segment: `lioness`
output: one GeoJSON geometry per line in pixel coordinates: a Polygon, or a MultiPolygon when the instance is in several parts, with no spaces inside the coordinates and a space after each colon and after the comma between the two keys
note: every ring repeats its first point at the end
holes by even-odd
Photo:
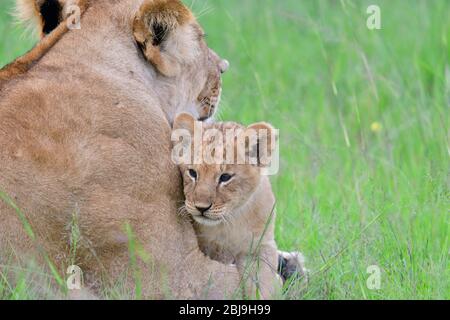
{"type": "Polygon", "coordinates": [[[178,0],[98,0],[87,2],[79,30],[69,30],[37,61],[21,73],[16,73],[2,84],[0,92],[0,190],[8,195],[9,203],[0,200],[0,263],[4,263],[13,251],[15,260],[23,260],[45,254],[62,275],[70,264],[76,264],[84,271],[85,286],[97,290],[101,279],[112,282],[123,278],[126,287],[133,291],[135,271],[128,266],[133,255],[143,285],[141,296],[151,298],[193,298],[197,297],[218,298],[229,297],[239,285],[239,274],[236,267],[219,263],[208,258],[199,249],[196,236],[191,224],[176,215],[178,204],[183,201],[180,174],[171,158],[170,123],[179,111],[207,110],[198,118],[207,117],[213,112],[201,104],[206,101],[202,94],[213,78],[218,78],[228,65],[205,44],[203,31],[189,10],[178,0]],[[75,258],[72,231],[75,220],[79,231],[75,258]],[[138,249],[131,251],[130,238],[138,249]]]}
{"type": "MultiPolygon", "coordinates": [[[[235,263],[243,280],[246,297],[253,298],[260,296],[265,299],[273,298],[282,286],[281,279],[277,274],[278,264],[277,246],[274,238],[275,200],[268,177],[261,175],[262,157],[264,153],[269,157],[274,150],[276,135],[274,130],[268,123],[259,123],[246,127],[232,122],[216,123],[200,125],[190,114],[182,113],[175,118],[173,127],[174,133],[184,130],[193,138],[195,129],[199,130],[200,138],[202,145],[197,152],[205,152],[210,144],[214,144],[214,152],[219,158],[210,160],[199,157],[200,161],[188,161],[179,165],[184,182],[185,201],[182,212],[187,212],[193,219],[200,247],[205,254],[214,259],[226,263],[235,263]],[[246,153],[238,154],[238,140],[250,136],[254,134],[255,139],[247,141],[247,145],[241,144],[247,151],[256,150],[254,165],[245,158],[246,153]],[[220,141],[214,140],[219,132],[220,141]]],[[[192,141],[186,148],[193,149],[194,142],[192,141]]]]}

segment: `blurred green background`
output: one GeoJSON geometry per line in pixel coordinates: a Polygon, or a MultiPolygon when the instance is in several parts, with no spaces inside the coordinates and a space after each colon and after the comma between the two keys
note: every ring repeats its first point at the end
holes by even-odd
{"type": "MultiPolygon", "coordinates": [[[[231,70],[225,75],[223,100],[219,118],[247,123],[264,120],[280,129],[281,151],[281,170],[272,180],[277,199],[277,241],[281,249],[303,251],[312,276],[306,294],[285,298],[328,299],[405,299],[450,298],[449,236],[450,180],[449,160],[450,50],[450,0],[372,0],[368,1],[344,0],[185,0],[197,14],[207,33],[210,46],[231,62],[231,70]],[[366,8],[373,3],[381,8],[381,30],[368,30],[366,8]],[[381,270],[380,286],[378,290],[369,289],[367,267],[377,265],[381,270]]],[[[4,65],[31,48],[35,40],[14,23],[10,15],[13,5],[13,0],[0,0],[0,65],[4,65]]]]}

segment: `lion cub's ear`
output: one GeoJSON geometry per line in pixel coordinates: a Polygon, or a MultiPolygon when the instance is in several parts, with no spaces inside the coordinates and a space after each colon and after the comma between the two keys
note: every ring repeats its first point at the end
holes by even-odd
{"type": "Polygon", "coordinates": [[[195,124],[196,120],[191,114],[187,113],[179,113],[175,118],[173,125],[173,130],[176,130],[181,129],[188,130],[193,136],[194,132],[195,124]]]}
{"type": "Polygon", "coordinates": [[[246,140],[246,144],[247,156],[251,159],[255,159],[258,166],[263,167],[267,166],[271,163],[272,155],[276,147],[278,139],[278,135],[277,131],[269,124],[264,122],[260,122],[250,125],[244,132],[246,140]]]}
{"type": "Polygon", "coordinates": [[[141,48],[145,56],[155,67],[161,74],[170,77],[177,75],[180,71],[180,66],[177,60],[177,45],[183,45],[180,41],[180,37],[177,33],[181,27],[194,19],[192,13],[178,0],[145,0],[135,17],[133,24],[133,31],[135,39],[141,48]]]}

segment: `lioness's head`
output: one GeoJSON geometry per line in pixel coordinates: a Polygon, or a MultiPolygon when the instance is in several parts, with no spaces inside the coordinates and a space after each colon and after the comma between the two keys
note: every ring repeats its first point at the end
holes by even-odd
{"type": "Polygon", "coordinates": [[[188,110],[201,120],[205,120],[213,115],[220,100],[221,86],[221,74],[227,70],[229,65],[227,61],[222,59],[212,50],[206,44],[204,32],[189,9],[178,0],[145,0],[135,17],[133,24],[133,31],[135,39],[147,60],[154,66],[161,76],[174,79],[178,78],[182,82],[189,82],[188,86],[181,88],[193,97],[192,106],[179,106],[180,110],[188,110]]]}
{"type": "MultiPolygon", "coordinates": [[[[221,89],[221,74],[228,69],[229,63],[218,56],[213,50],[209,49],[204,38],[205,34],[192,13],[180,0],[97,0],[93,1],[85,0],[17,0],[18,4],[17,10],[19,18],[23,21],[37,21],[40,34],[44,37],[54,31],[60,23],[68,23],[75,19],[77,14],[81,15],[85,13],[91,17],[81,19],[80,28],[83,30],[91,28],[101,33],[108,29],[112,37],[118,36],[131,30],[130,41],[132,38],[141,54],[145,68],[153,68],[156,73],[158,87],[154,88],[161,97],[165,104],[170,104],[172,108],[166,111],[171,117],[178,112],[188,111],[195,115],[198,119],[205,120],[214,114],[220,99],[221,89]],[[108,26],[108,20],[119,24],[120,32],[108,26]]],[[[125,62],[127,57],[122,57],[125,62]]]]}
{"type": "Polygon", "coordinates": [[[192,155],[190,163],[199,163],[197,164],[180,163],[180,169],[184,181],[185,209],[197,223],[208,225],[216,225],[229,220],[243,208],[250,200],[253,194],[260,184],[261,176],[261,167],[267,164],[267,160],[263,161],[263,157],[270,158],[275,146],[274,140],[276,136],[273,127],[266,123],[256,123],[248,127],[232,122],[225,122],[208,124],[197,122],[190,114],[182,113],[175,118],[173,130],[182,134],[186,132],[193,138],[196,130],[200,130],[202,150],[195,150],[194,137],[185,148],[191,149],[192,155]],[[200,152],[202,156],[201,161],[194,161],[195,154],[200,152]],[[243,142],[243,152],[238,151],[239,141],[243,142]],[[246,139],[256,132],[256,139],[246,139]],[[213,159],[205,159],[210,155],[220,157],[213,159]],[[251,162],[251,158],[256,161],[251,162]]]}

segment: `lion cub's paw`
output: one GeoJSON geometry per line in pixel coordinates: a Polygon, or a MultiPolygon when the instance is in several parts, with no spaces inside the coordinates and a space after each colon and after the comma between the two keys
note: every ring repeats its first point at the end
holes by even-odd
{"type": "Polygon", "coordinates": [[[284,282],[291,279],[298,279],[306,284],[308,281],[308,271],[305,266],[305,259],[302,253],[298,252],[287,252],[279,251],[279,262],[278,269],[281,276],[284,282]]]}

